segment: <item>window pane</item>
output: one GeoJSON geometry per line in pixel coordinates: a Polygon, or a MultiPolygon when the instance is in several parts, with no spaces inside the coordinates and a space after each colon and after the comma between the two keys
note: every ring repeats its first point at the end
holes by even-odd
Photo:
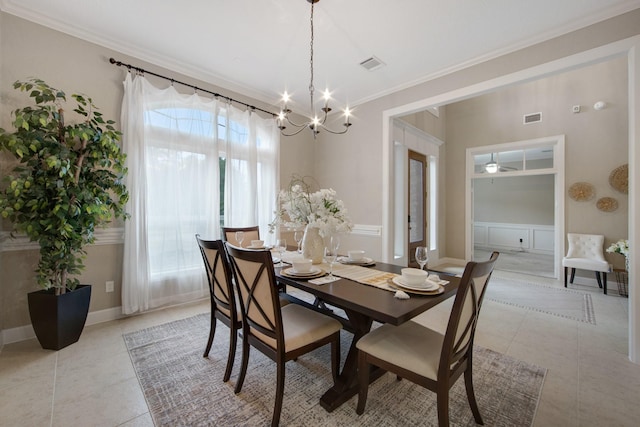
{"type": "Polygon", "coordinates": [[[553,147],[539,147],[535,148],[532,148],[525,150],[526,168],[527,170],[536,169],[553,168],[554,163],[553,160],[553,147]]]}
{"type": "Polygon", "coordinates": [[[410,243],[419,242],[423,240],[425,232],[424,227],[424,198],[423,163],[411,158],[409,162],[410,172],[409,204],[410,226],[410,243]]]}

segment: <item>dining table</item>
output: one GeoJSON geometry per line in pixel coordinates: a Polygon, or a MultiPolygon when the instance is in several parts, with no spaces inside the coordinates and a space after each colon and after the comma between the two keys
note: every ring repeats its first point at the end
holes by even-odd
{"type": "MultiPolygon", "coordinates": [[[[358,380],[357,345],[358,340],[370,331],[374,321],[398,326],[455,295],[460,281],[459,277],[441,272],[435,272],[448,282],[441,293],[436,295],[418,295],[409,293],[409,299],[397,299],[393,290],[373,286],[343,277],[331,282],[322,284],[314,284],[312,280],[296,277],[286,274],[290,265],[279,267],[275,268],[277,278],[280,283],[306,292],[315,297],[316,304],[309,304],[293,296],[287,297],[294,302],[305,304],[312,308],[336,318],[342,322],[344,329],[353,334],[345,361],[335,384],[320,397],[320,405],[330,413],[359,392],[358,380]],[[332,311],[330,306],[342,309],[347,317],[339,316],[332,311]]],[[[385,263],[376,262],[367,268],[400,276],[403,266],[385,263]]],[[[380,377],[385,371],[378,369],[371,372],[370,378],[371,382],[380,377]]]]}

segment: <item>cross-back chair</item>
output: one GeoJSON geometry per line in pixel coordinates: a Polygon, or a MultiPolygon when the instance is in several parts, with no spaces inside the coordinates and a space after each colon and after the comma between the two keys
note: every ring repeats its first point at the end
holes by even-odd
{"type": "Polygon", "coordinates": [[[277,381],[272,426],[278,426],[282,407],[285,378],[285,363],[324,345],[331,344],[331,361],[332,375],[335,383],[339,366],[340,330],[342,326],[340,322],[330,317],[296,304],[280,306],[272,258],[269,251],[251,251],[227,245],[227,250],[234,275],[243,313],[242,362],[241,370],[235,390],[236,394],[241,391],[248,364],[250,346],[255,348],[277,363],[277,381]]]}
{"type": "Polygon", "coordinates": [[[226,368],[223,379],[224,382],[228,381],[233,367],[237,340],[237,332],[242,326],[242,314],[236,299],[232,279],[232,273],[228,261],[224,243],[220,240],[204,240],[196,233],[196,238],[202,255],[207,276],[210,295],[211,307],[210,333],[203,357],[208,357],[213,343],[216,327],[216,318],[230,328],[230,342],[226,368]]]}
{"type": "Polygon", "coordinates": [[[474,336],[485,291],[499,253],[494,251],[488,261],[467,263],[458,288],[446,330],[444,334],[412,321],[406,322],[398,326],[384,325],[370,332],[357,342],[358,354],[358,371],[360,388],[356,413],[362,414],[365,409],[368,391],[370,365],[378,366],[385,370],[393,372],[400,378],[405,378],[436,393],[439,426],[449,426],[449,390],[461,375],[464,374],[467,396],[475,421],[479,424],[483,424],[473,389],[472,376],[472,359],[474,336]]]}

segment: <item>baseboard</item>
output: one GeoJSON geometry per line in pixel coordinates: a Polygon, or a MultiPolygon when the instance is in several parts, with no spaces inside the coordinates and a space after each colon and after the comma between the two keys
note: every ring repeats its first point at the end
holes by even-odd
{"type": "MultiPolygon", "coordinates": [[[[31,324],[23,326],[7,329],[1,331],[2,337],[1,341],[3,345],[28,340],[36,337],[31,324]]],[[[121,307],[114,307],[112,308],[95,311],[88,314],[85,326],[96,324],[118,319],[124,317],[121,307]]]]}

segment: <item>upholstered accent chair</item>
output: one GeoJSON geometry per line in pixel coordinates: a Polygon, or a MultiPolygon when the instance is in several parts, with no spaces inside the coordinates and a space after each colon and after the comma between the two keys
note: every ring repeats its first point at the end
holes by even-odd
{"type": "Polygon", "coordinates": [[[567,283],[568,269],[571,268],[570,284],[574,282],[575,274],[575,270],[578,269],[594,271],[598,285],[607,295],[607,274],[610,270],[610,266],[604,257],[603,247],[604,247],[604,235],[569,233],[567,235],[569,246],[567,254],[562,260],[562,264],[564,268],[564,286],[567,287],[567,283]]]}

